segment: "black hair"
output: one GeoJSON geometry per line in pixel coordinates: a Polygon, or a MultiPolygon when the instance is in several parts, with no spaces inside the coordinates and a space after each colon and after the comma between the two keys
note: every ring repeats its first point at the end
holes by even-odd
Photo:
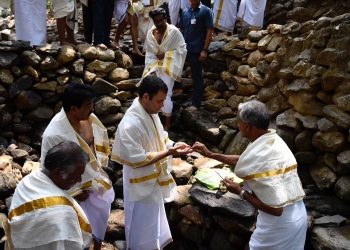
{"type": "Polygon", "coordinates": [[[166,93],[168,92],[168,88],[167,86],[162,79],[154,75],[149,75],[142,79],[139,89],[139,93],[140,99],[146,92],[149,96],[150,100],[152,100],[153,96],[154,96],[160,91],[166,93]]]}
{"type": "Polygon", "coordinates": [[[67,175],[75,170],[78,165],[86,165],[90,160],[89,156],[77,143],[70,141],[65,141],[58,144],[52,148],[48,151],[44,161],[44,173],[47,174],[52,172],[57,167],[61,169],[60,172],[62,172],[63,176],[67,176],[67,175]]]}
{"type": "Polygon", "coordinates": [[[155,8],[157,9],[153,9],[149,14],[149,15],[152,19],[153,21],[154,19],[154,17],[158,15],[162,15],[166,20],[167,16],[166,11],[162,8],[155,8]]]}
{"type": "Polygon", "coordinates": [[[97,97],[94,91],[91,86],[81,83],[75,82],[71,82],[65,90],[62,96],[62,104],[65,112],[69,112],[72,105],[80,109],[84,102],[85,101],[93,100],[97,97]]]}

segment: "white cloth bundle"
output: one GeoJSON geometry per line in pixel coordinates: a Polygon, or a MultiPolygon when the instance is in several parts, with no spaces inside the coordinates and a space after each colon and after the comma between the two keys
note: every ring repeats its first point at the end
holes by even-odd
{"type": "Polygon", "coordinates": [[[227,32],[233,32],[234,27],[236,19],[237,11],[237,0],[216,0],[214,3],[213,11],[214,15],[214,27],[227,32]]]}

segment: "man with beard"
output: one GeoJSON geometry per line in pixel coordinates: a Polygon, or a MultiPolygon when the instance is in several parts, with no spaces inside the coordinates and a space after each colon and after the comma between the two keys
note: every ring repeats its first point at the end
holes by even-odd
{"type": "Polygon", "coordinates": [[[154,74],[161,78],[167,85],[168,91],[166,99],[162,108],[162,112],[166,117],[166,123],[164,128],[167,132],[170,128],[170,124],[173,105],[171,100],[172,92],[175,80],[179,81],[180,80],[187,52],[186,48],[186,44],[182,35],[176,27],[166,22],[166,13],[164,9],[160,8],[156,8],[149,13],[155,25],[149,30],[146,38],[147,42],[146,52],[145,67],[143,74],[143,78],[150,74],[154,74]]]}
{"type": "Polygon", "coordinates": [[[190,147],[186,144],[181,142],[175,143],[168,138],[168,134],[164,130],[159,118],[158,113],[163,106],[167,95],[168,88],[161,78],[151,75],[144,78],[140,84],[139,93],[139,97],[134,100],[132,106],[128,109],[117,130],[114,143],[111,159],[118,162],[123,165],[124,210],[125,212],[125,230],[127,246],[126,249],[138,250],[163,249],[166,245],[172,241],[172,238],[165,212],[164,202],[169,202],[173,200],[177,197],[177,190],[175,182],[171,175],[172,167],[172,155],[179,155],[191,152],[190,147]]]}
{"type": "Polygon", "coordinates": [[[114,199],[114,193],[111,182],[102,167],[106,167],[108,162],[109,144],[107,130],[93,113],[94,107],[95,94],[93,90],[90,86],[80,83],[70,83],[64,92],[62,98],[63,108],[52,120],[44,132],[41,153],[41,163],[43,164],[48,150],[63,141],[72,141],[78,143],[89,156],[90,160],[82,177],[82,181],[78,183],[68,190],[69,194],[78,201],[86,214],[90,222],[94,239],[94,250],[101,249],[101,245],[104,237],[110,212],[110,206],[114,199]]]}

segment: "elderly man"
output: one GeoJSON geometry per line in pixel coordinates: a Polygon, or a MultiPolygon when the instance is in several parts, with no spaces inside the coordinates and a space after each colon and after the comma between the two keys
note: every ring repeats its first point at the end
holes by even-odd
{"type": "Polygon", "coordinates": [[[260,249],[291,249],[300,250],[304,249],[307,226],[307,216],[305,206],[303,202],[304,192],[297,171],[297,163],[295,157],[286,144],[277,134],[275,130],[268,128],[270,120],[270,115],[267,106],[260,102],[254,100],[239,105],[237,117],[238,121],[238,125],[243,137],[248,138],[251,142],[241,156],[235,155],[223,155],[210,152],[203,144],[196,142],[191,148],[205,156],[206,156],[235,167],[235,174],[239,177],[245,180],[244,185],[244,189],[238,184],[226,177],[224,181],[229,191],[238,195],[258,209],[259,213],[255,230],[251,237],[249,244],[249,249],[253,250],[260,249]]]}
{"type": "Polygon", "coordinates": [[[166,245],[172,241],[172,238],[165,212],[164,202],[169,202],[173,200],[177,197],[177,190],[175,182],[171,175],[172,167],[172,155],[179,155],[191,152],[190,147],[184,143],[175,143],[168,138],[168,133],[164,131],[161,123],[158,114],[166,98],[168,90],[167,85],[159,78],[153,75],[144,78],[140,84],[139,93],[139,98],[136,98],[119,125],[116,134],[111,158],[123,165],[123,177],[125,217],[125,229],[127,249],[149,250],[150,249],[163,249],[166,245]]]}
{"type": "Polygon", "coordinates": [[[52,120],[46,129],[43,136],[41,155],[42,162],[43,162],[49,149],[61,142],[69,140],[78,143],[89,156],[90,160],[82,177],[82,181],[78,183],[69,190],[69,194],[79,201],[89,220],[92,227],[94,242],[94,249],[101,249],[101,245],[104,238],[110,211],[110,206],[114,199],[114,192],[111,186],[111,182],[102,167],[106,167],[108,162],[109,144],[107,130],[93,113],[94,109],[93,107],[95,98],[95,94],[92,88],[88,85],[80,83],[70,83],[62,96],[62,100],[63,108],[52,120]]]}
{"type": "Polygon", "coordinates": [[[149,13],[154,23],[154,25],[147,35],[147,41],[145,67],[143,74],[143,78],[150,74],[154,74],[161,78],[167,85],[168,89],[167,97],[162,108],[162,112],[166,117],[166,122],[164,128],[167,132],[170,128],[171,117],[173,106],[173,104],[171,100],[172,92],[175,80],[180,81],[187,51],[186,48],[186,44],[181,33],[179,31],[174,25],[167,24],[166,19],[166,13],[164,9],[160,8],[156,8],[149,13]]]}
{"type": "Polygon", "coordinates": [[[85,170],[85,166],[89,161],[89,156],[75,142],[67,141],[58,144],[48,151],[42,168],[35,171],[23,179],[18,185],[14,194],[9,212],[8,220],[9,228],[6,233],[8,237],[7,245],[7,249],[50,250],[59,250],[63,249],[80,250],[87,246],[91,239],[91,227],[85,214],[79,204],[64,191],[69,189],[82,179],[82,175],[85,170]]]}
{"type": "Polygon", "coordinates": [[[203,61],[205,61],[208,55],[208,49],[211,42],[213,30],[213,12],[207,7],[202,4],[200,0],[190,0],[191,5],[182,12],[179,24],[180,31],[182,32],[187,46],[187,61],[189,62],[191,70],[191,74],[193,81],[193,89],[192,106],[188,108],[188,111],[194,112],[200,107],[204,92],[204,83],[202,73],[203,65],[203,61]]]}
{"type": "Polygon", "coordinates": [[[241,21],[240,27],[241,26],[247,28],[249,29],[247,30],[259,30],[263,27],[264,13],[267,0],[241,0],[238,13],[237,15],[237,19],[241,21]]]}

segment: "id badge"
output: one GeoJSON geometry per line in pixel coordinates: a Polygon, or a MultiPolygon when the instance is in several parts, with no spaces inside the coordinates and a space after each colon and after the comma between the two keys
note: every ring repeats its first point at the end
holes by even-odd
{"type": "Polygon", "coordinates": [[[196,24],[196,19],[191,19],[191,24],[196,24]]]}

